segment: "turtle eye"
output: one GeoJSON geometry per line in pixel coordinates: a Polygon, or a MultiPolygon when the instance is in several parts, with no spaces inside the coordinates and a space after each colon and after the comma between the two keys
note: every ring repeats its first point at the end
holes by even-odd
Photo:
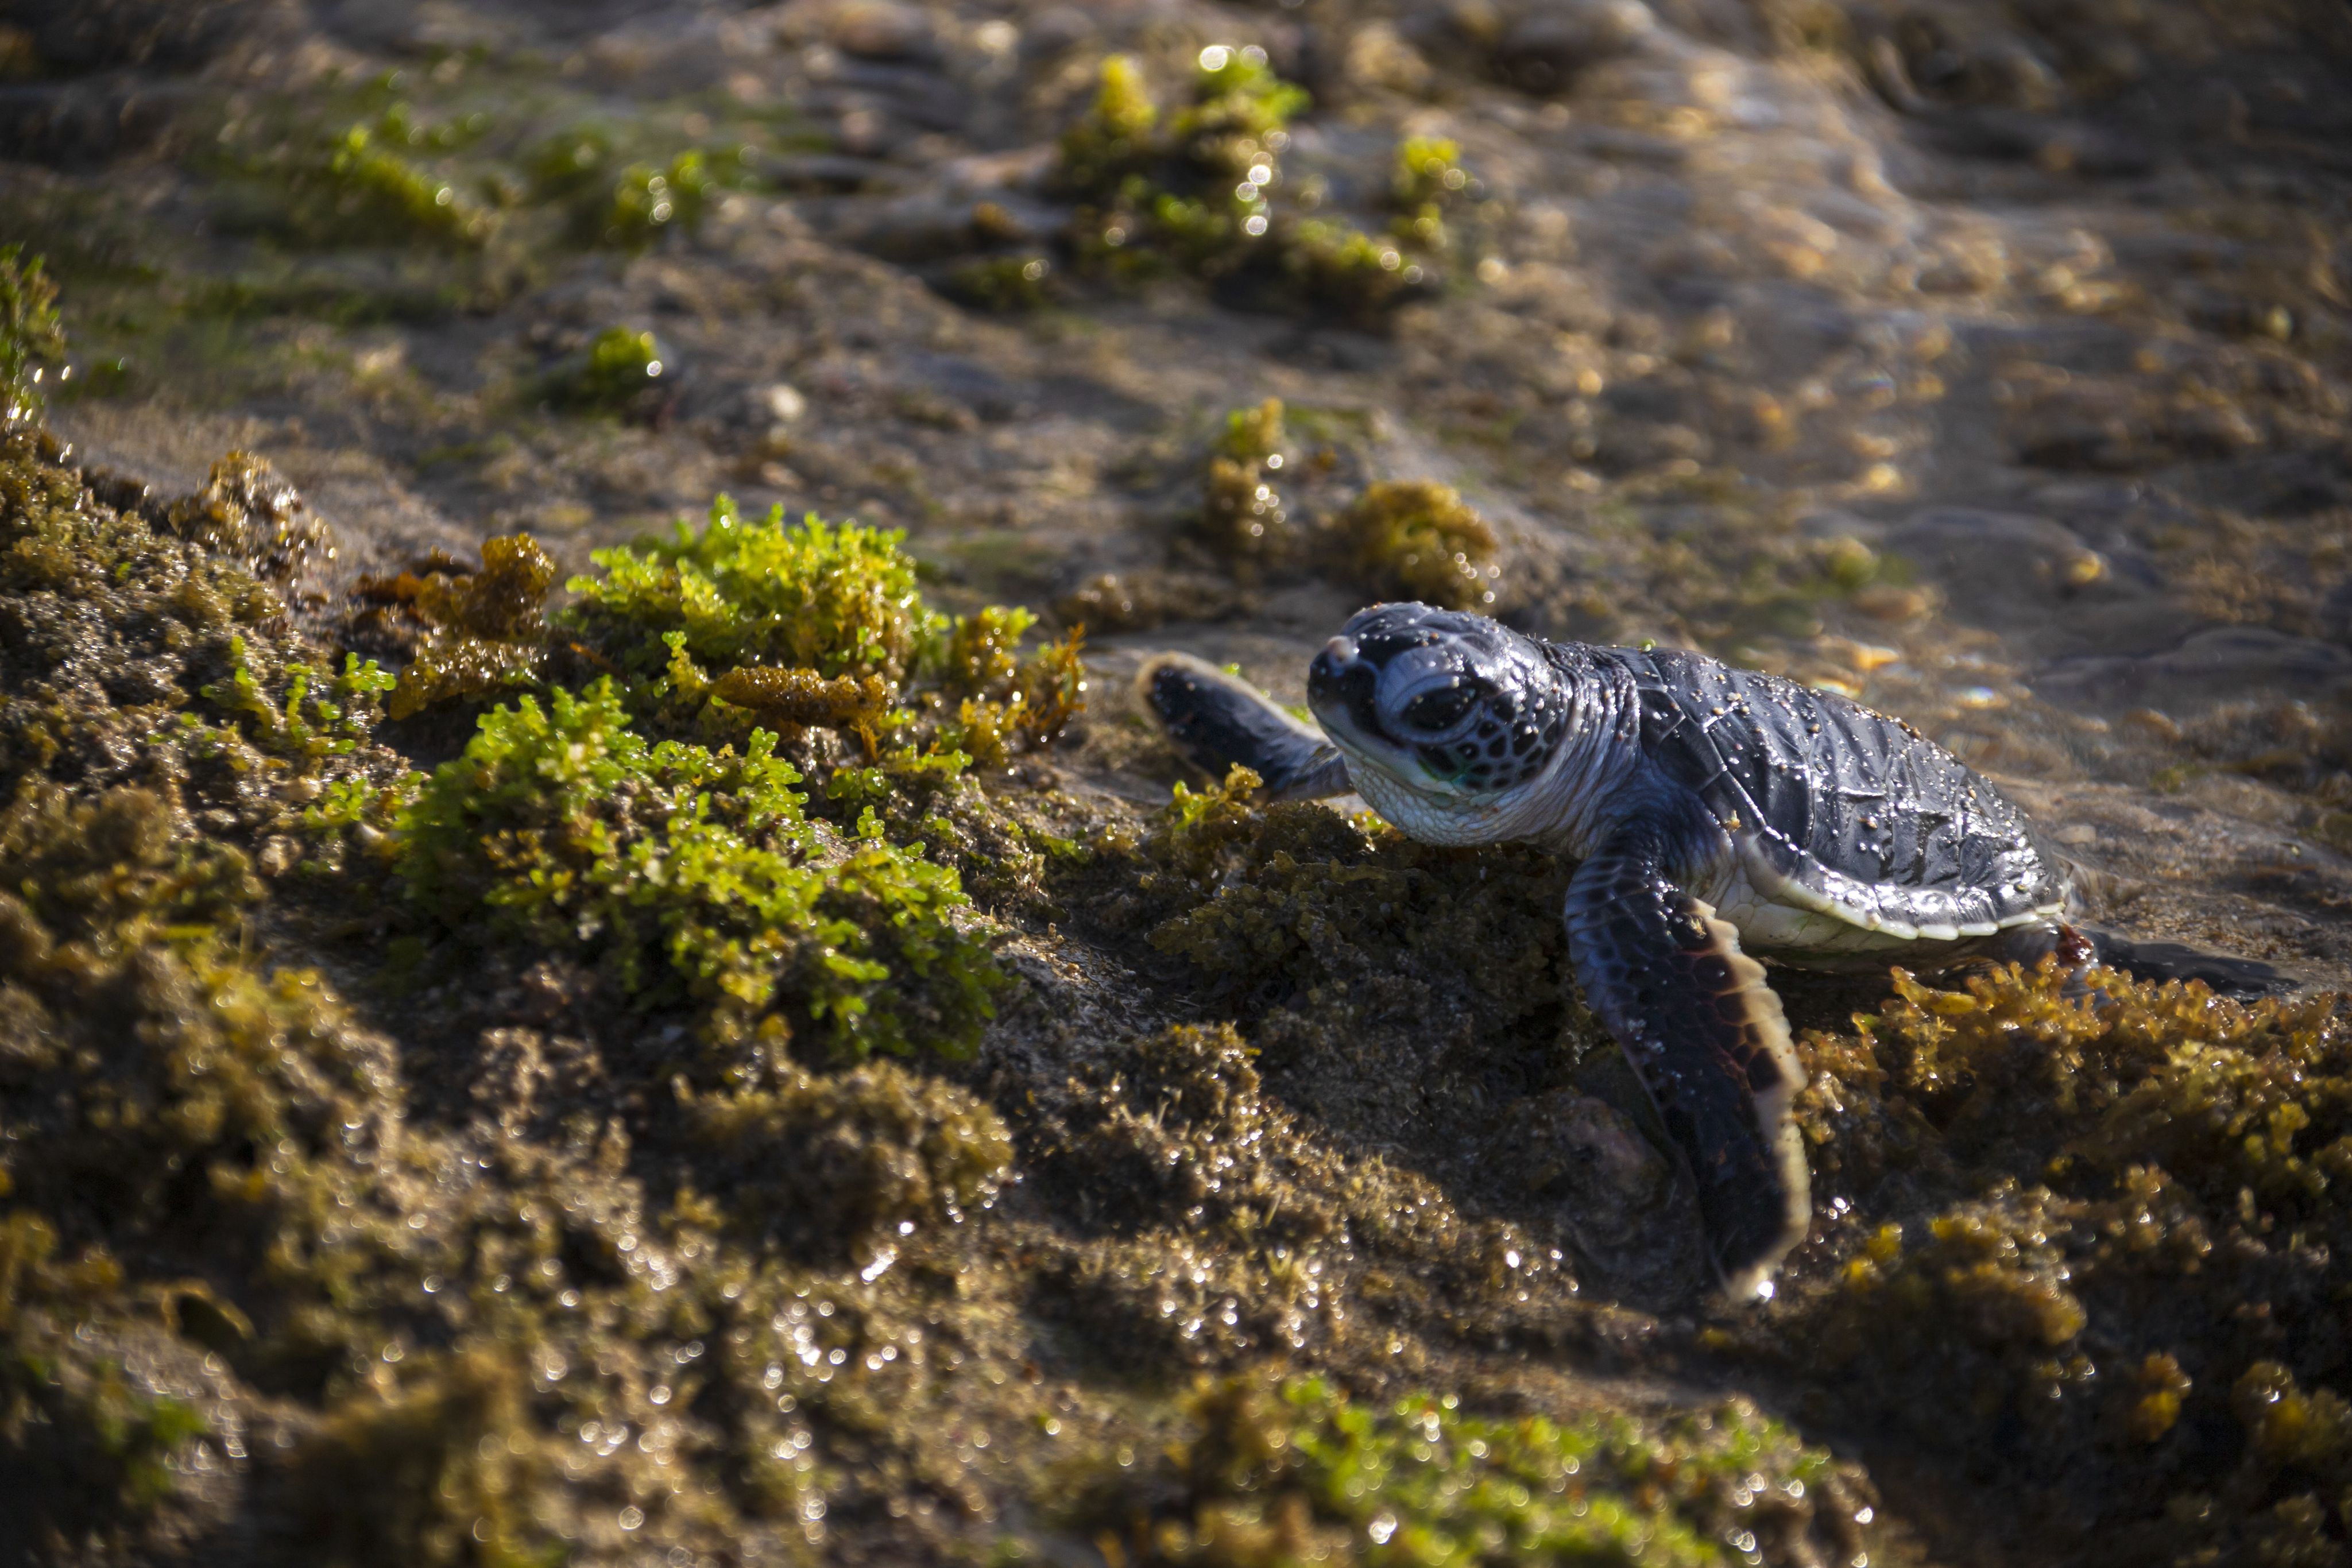
{"type": "Polygon", "coordinates": [[[1427,733],[1440,731],[1450,727],[1468,713],[1477,699],[1475,690],[1467,685],[1457,685],[1423,693],[1404,706],[1400,716],[1408,727],[1427,733]]]}

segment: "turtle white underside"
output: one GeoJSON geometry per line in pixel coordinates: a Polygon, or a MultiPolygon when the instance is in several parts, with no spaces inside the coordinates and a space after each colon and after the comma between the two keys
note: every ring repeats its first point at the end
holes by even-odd
{"type": "Polygon", "coordinates": [[[1820,888],[1778,872],[1753,834],[1738,834],[1732,837],[1732,852],[1715,878],[1692,889],[1739,932],[1743,945],[1758,950],[1801,959],[1896,953],[1926,944],[1955,944],[1995,936],[2004,930],[2049,923],[2063,917],[2063,899],[2017,909],[1998,919],[1956,924],[1906,919],[1904,890],[1864,883],[1812,866],[1820,888]]]}

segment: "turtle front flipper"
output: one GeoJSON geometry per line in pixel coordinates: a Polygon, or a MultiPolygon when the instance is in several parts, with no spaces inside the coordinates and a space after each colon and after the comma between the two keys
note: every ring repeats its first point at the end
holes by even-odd
{"type": "Polygon", "coordinates": [[[1633,822],[1618,830],[1580,867],[1570,883],[1565,914],[1571,957],[1589,1005],[1609,1029],[1648,1091],[1695,1183],[1713,1258],[1727,1288],[1737,1299],[1769,1293],[1770,1276],[1787,1252],[1804,1238],[1810,1216],[1809,1177],[1801,1142],[1790,1116],[1791,1101],[1803,1083],[1780,1000],[1767,985],[1762,967],[1741,951],[1735,928],[1673,882],[1671,834],[1663,823],[1633,822]]]}
{"type": "Polygon", "coordinates": [[[1192,655],[1166,652],[1146,660],[1135,685],[1141,706],[1153,715],[1184,759],[1219,779],[1236,762],[1259,774],[1269,800],[1316,800],[1347,793],[1351,788],[1342,755],[1318,731],[1298,720],[1248,684],[1192,655]]]}

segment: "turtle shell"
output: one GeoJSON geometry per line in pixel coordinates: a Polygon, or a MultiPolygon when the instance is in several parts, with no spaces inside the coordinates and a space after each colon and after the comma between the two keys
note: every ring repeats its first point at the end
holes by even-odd
{"type": "Polygon", "coordinates": [[[1750,883],[1770,896],[1900,940],[1954,941],[2056,916],[2068,891],[2061,865],[2020,810],[1984,779],[1908,726],[1843,697],[1688,653],[1594,650],[1629,674],[1640,701],[1640,745],[1652,764],[1698,796],[1742,851],[1750,883]]]}

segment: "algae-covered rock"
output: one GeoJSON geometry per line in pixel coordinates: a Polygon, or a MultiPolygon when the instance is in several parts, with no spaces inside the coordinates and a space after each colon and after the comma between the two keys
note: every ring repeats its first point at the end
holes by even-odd
{"type": "Polygon", "coordinates": [[[480,924],[537,948],[575,951],[604,967],[623,993],[657,1002],[685,997],[709,1008],[716,1038],[731,1043],[788,1031],[788,1009],[842,1051],[971,1049],[999,975],[984,946],[951,923],[965,901],[955,874],[889,842],[869,810],[848,836],[806,818],[798,772],[773,755],[774,737],[755,730],[743,756],[667,740],[650,746],[635,732],[607,679],[577,696],[558,689],[544,710],[530,697],[487,716],[464,757],[443,766],[400,821],[400,871],[410,895],[454,929],[480,924]]]}
{"type": "Polygon", "coordinates": [[[1801,1110],[1819,1181],[1860,1217],[1890,1216],[1842,1239],[1835,1272],[1796,1293],[1790,1331],[1862,1400],[1953,1461],[2002,1478],[2036,1518],[2095,1520],[2100,1540],[2085,1559],[2104,1563],[2224,1561],[2261,1542],[2317,1543],[2327,1531],[2297,1500],[2338,1474],[2347,1452],[2342,1396],[2346,1345],[2335,1309],[2347,1235],[2338,1194],[2352,1103],[2345,1004],[2332,996],[2234,1004],[2193,985],[2156,987],[2096,971],[2081,995],[2048,970],[2007,969],[1940,991],[1898,975],[1895,995],[1852,1037],[1809,1037],[1812,1077],[1801,1110]]]}

